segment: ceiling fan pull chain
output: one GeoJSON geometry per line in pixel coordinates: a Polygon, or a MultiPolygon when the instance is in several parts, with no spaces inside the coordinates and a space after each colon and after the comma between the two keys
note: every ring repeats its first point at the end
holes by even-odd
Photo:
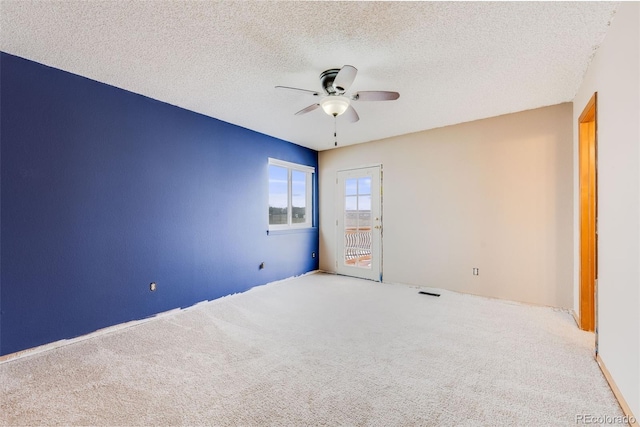
{"type": "Polygon", "coordinates": [[[334,133],[335,145],[337,148],[337,118],[338,117],[334,116],[334,133]]]}

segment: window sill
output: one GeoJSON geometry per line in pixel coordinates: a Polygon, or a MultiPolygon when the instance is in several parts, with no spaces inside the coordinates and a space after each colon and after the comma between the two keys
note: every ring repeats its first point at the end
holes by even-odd
{"type": "Polygon", "coordinates": [[[300,228],[293,228],[279,229],[275,229],[267,230],[267,235],[273,235],[296,234],[303,234],[318,233],[318,227],[302,227],[300,228]]]}

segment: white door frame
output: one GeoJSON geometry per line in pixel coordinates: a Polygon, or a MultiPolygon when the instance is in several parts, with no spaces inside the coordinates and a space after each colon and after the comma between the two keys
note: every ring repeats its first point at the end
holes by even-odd
{"type": "Polygon", "coordinates": [[[382,282],[382,164],[337,171],[336,180],[336,273],[339,274],[382,282]],[[370,202],[370,209],[368,214],[365,206],[363,212],[357,206],[355,216],[349,221],[356,221],[356,225],[346,223],[347,219],[345,213],[347,204],[357,201],[366,205],[370,202]],[[351,184],[357,183],[357,186],[346,190],[347,180],[351,184]],[[370,181],[370,188],[365,188],[370,181]],[[353,200],[347,203],[347,198],[353,200]]]}

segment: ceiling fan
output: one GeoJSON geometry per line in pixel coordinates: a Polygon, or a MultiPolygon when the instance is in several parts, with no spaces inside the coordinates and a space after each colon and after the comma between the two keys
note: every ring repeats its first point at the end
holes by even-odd
{"type": "Polygon", "coordinates": [[[357,69],[350,65],[344,65],[341,69],[328,69],[320,74],[320,79],[324,94],[318,91],[297,88],[285,86],[276,86],[277,89],[284,89],[304,92],[316,97],[323,97],[319,101],[295,113],[295,115],[302,115],[322,107],[326,114],[336,117],[344,114],[345,118],[351,122],[357,122],[359,118],[358,114],[351,104],[352,101],[382,101],[395,100],[399,98],[399,92],[383,91],[363,91],[357,92],[349,96],[346,93],[353,82],[357,74],[357,69]]]}

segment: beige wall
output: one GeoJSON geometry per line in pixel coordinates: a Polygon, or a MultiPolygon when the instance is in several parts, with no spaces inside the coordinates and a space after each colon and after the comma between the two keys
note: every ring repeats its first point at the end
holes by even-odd
{"type": "Polygon", "coordinates": [[[335,272],[335,178],[337,170],[382,163],[384,176],[383,225],[383,273],[385,282],[414,284],[531,303],[570,308],[573,302],[573,239],[572,103],[558,105],[352,146],[321,152],[319,156],[320,201],[320,269],[335,272]],[[480,269],[479,277],[471,275],[474,266],[480,269]]]}
{"type": "MultiPolygon", "coordinates": [[[[636,3],[621,3],[604,41],[595,56],[574,101],[574,152],[577,159],[577,120],[593,93],[598,91],[598,268],[597,323],[599,334],[599,354],[636,417],[640,417],[640,47],[640,4],[636,3]]],[[[578,252],[575,252],[575,275],[574,294],[578,296],[578,252]]],[[[578,221],[578,202],[576,197],[575,212],[576,240],[578,221]]],[[[578,178],[575,174],[574,190],[578,188],[578,178]]],[[[578,311],[577,298],[573,307],[578,311]]]]}

